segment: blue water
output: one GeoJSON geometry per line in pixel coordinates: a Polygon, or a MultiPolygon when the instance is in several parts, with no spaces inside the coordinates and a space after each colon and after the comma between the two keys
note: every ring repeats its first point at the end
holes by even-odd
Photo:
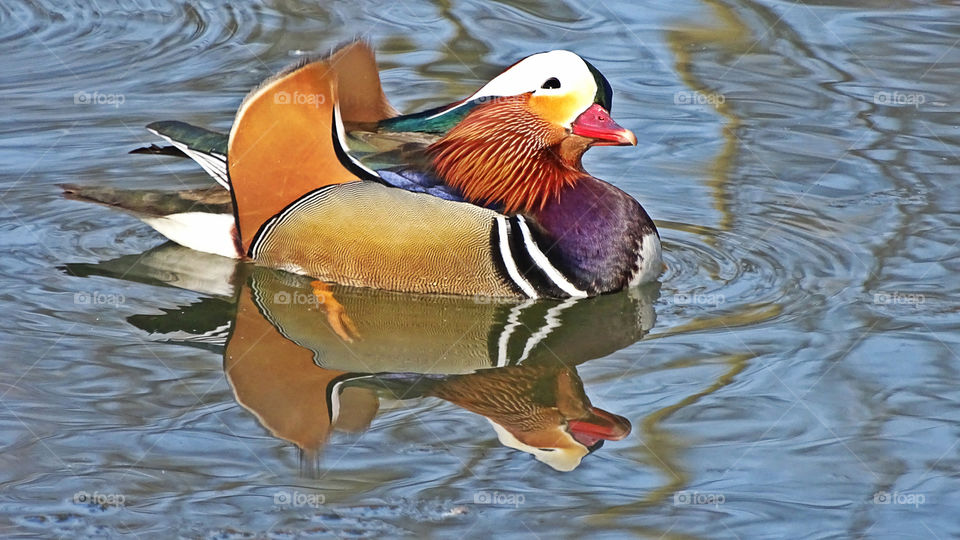
{"type": "Polygon", "coordinates": [[[948,538],[960,536],[956,507],[960,405],[958,260],[960,121],[955,82],[960,80],[960,10],[946,3],[649,2],[365,2],[132,2],[62,3],[13,0],[0,5],[0,305],[0,533],[5,537],[440,537],[948,538]],[[177,119],[225,131],[246,91],[288,64],[359,35],[375,43],[387,95],[404,112],[444,104],[469,94],[504,67],[533,52],[563,47],[578,52],[604,72],[615,90],[613,117],[638,135],[638,148],[593,148],[584,166],[639,199],[660,227],[668,270],[657,285],[572,305],[486,303],[481,299],[427,298],[334,287],[332,293],[359,331],[346,340],[303,280],[177,249],[130,215],[62,198],[57,183],[171,190],[208,186],[211,180],[193,163],[126,152],[157,141],[142,126],[157,119],[177,119]],[[566,473],[501,441],[490,419],[513,407],[553,407],[561,396],[571,408],[593,407],[623,417],[631,425],[566,473]],[[346,373],[334,413],[325,394],[346,373]],[[371,380],[369,372],[429,374],[371,380]]]}

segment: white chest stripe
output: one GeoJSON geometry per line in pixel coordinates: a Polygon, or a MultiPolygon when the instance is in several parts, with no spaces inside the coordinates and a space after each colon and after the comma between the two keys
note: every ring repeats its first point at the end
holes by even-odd
{"type": "Polygon", "coordinates": [[[521,324],[519,318],[524,309],[529,306],[534,304],[534,301],[528,299],[522,303],[512,307],[507,319],[507,323],[500,335],[498,342],[498,357],[496,367],[503,367],[509,365],[510,360],[507,356],[509,343],[511,337],[515,329],[521,324]]]}
{"type": "Polygon", "coordinates": [[[330,416],[330,425],[333,426],[339,418],[340,410],[340,400],[342,389],[342,385],[347,381],[341,380],[333,384],[332,388],[329,388],[331,405],[330,416]]]}
{"type": "Polygon", "coordinates": [[[520,228],[526,248],[534,262],[543,270],[544,274],[562,290],[572,297],[587,297],[588,293],[578,288],[574,285],[558,270],[551,264],[549,260],[533,239],[529,228],[522,216],[517,216],[517,222],[520,228]]]}
{"type": "Polygon", "coordinates": [[[536,291],[526,279],[520,273],[513,258],[509,245],[509,238],[506,223],[506,218],[502,216],[496,217],[498,230],[500,254],[507,271],[510,277],[516,284],[528,297],[535,298],[539,297],[536,291]]]}
{"type": "Polygon", "coordinates": [[[517,363],[521,363],[527,359],[531,351],[555,329],[561,326],[560,316],[561,312],[580,301],[579,299],[569,298],[562,303],[552,307],[548,310],[544,318],[545,324],[539,329],[528,339],[520,358],[517,363]]]}

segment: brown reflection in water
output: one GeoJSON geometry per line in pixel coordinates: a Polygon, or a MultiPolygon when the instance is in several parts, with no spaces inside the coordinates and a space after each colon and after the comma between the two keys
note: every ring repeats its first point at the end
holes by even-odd
{"type": "Polygon", "coordinates": [[[262,425],[275,436],[292,442],[309,454],[317,451],[326,443],[334,426],[349,431],[364,430],[377,412],[379,403],[374,391],[360,388],[351,389],[340,396],[341,402],[349,405],[349,414],[343,416],[343,421],[332,417],[328,391],[337,379],[347,374],[343,371],[319,368],[314,362],[313,353],[287,339],[259,313],[250,295],[241,294],[238,303],[234,331],[228,343],[224,357],[224,370],[238,402],[256,416],[262,425]]]}
{"type": "Polygon", "coordinates": [[[592,406],[574,365],[617,351],[641,338],[652,323],[655,288],[582,301],[550,302],[521,302],[441,296],[420,296],[336,286],[319,287],[302,277],[255,267],[239,289],[236,314],[224,356],[224,369],[238,402],[253,413],[273,435],[296,444],[309,457],[318,455],[334,430],[359,432],[369,428],[383,398],[402,401],[435,396],[487,418],[502,445],[526,452],[558,471],[570,471],[607,440],[621,440],[631,432],[630,422],[624,417],[592,406]],[[344,316],[354,331],[344,336],[344,316]]]}
{"type": "MultiPolygon", "coordinates": [[[[635,502],[612,508],[590,519],[595,522],[617,521],[621,516],[642,514],[645,509],[671,503],[674,495],[690,481],[681,459],[686,443],[663,427],[663,422],[676,412],[729,385],[746,369],[754,355],[747,353],[727,356],[724,361],[729,368],[706,388],[645,416],[640,423],[639,435],[642,439],[642,450],[646,463],[660,470],[666,482],[635,502]]],[[[719,49],[731,55],[748,55],[756,44],[749,26],[730,6],[715,0],[703,0],[712,10],[711,25],[695,24],[681,25],[666,32],[666,43],[674,55],[676,71],[683,82],[693,91],[705,97],[721,96],[720,91],[696,75],[695,53],[706,48],[719,49]]],[[[730,196],[728,189],[740,141],[738,133],[742,123],[729,102],[725,99],[704,99],[726,121],[721,132],[725,144],[708,169],[706,182],[712,191],[714,208],[720,213],[719,230],[728,231],[734,227],[734,212],[729,206],[730,196]]],[[[777,317],[783,309],[779,305],[758,304],[744,306],[737,311],[706,319],[695,319],[649,338],[655,339],[683,333],[756,324],[777,317]]],[[[657,369],[670,370],[698,364],[701,359],[687,358],[668,363],[657,369]]],[[[699,234],[705,242],[715,245],[718,237],[678,223],[675,228],[699,234]]],[[[640,526],[634,532],[666,538],[676,537],[668,531],[640,526]]]]}
{"type": "Polygon", "coordinates": [[[225,374],[239,404],[251,412],[271,434],[301,448],[310,469],[334,430],[358,433],[370,428],[383,400],[414,400],[426,397],[440,398],[486,418],[502,444],[528,453],[557,470],[570,471],[605,441],[624,439],[632,429],[624,417],[592,406],[575,366],[613,353],[640,340],[656,322],[653,305],[659,294],[658,284],[586,300],[516,302],[487,298],[408,294],[321,284],[304,277],[196,253],[170,243],[143,253],[94,264],[71,264],[65,269],[74,275],[99,275],[183,288],[213,295],[203,301],[158,315],[132,315],[128,321],[153,335],[207,348],[216,346],[229,328],[223,353],[225,374]]]}
{"type": "Polygon", "coordinates": [[[630,433],[631,426],[626,418],[592,406],[575,369],[554,364],[512,366],[447,377],[426,394],[444,399],[463,408],[486,417],[493,427],[503,445],[529,453],[557,470],[570,471],[577,467],[585,455],[601,447],[605,440],[621,440],[630,433]]]}

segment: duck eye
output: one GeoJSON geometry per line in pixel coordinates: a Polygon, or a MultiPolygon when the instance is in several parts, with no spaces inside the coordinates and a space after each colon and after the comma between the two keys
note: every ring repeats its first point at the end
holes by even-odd
{"type": "Polygon", "coordinates": [[[555,89],[560,88],[561,84],[559,80],[555,77],[551,77],[544,82],[541,88],[546,89],[555,89]]]}

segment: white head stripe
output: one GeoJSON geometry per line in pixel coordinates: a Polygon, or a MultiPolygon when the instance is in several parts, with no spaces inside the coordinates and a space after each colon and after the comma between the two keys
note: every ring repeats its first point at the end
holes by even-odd
{"type": "MultiPolygon", "coordinates": [[[[515,96],[530,92],[536,95],[566,95],[574,93],[592,97],[598,90],[595,78],[585,61],[575,53],[564,50],[554,50],[529,56],[518,62],[490,81],[458,105],[449,109],[438,112],[429,118],[435,118],[448,113],[475,100],[491,97],[502,97],[515,96]],[[559,83],[558,87],[542,88],[548,79],[556,79],[559,83]]],[[[575,119],[570,117],[569,123],[575,119]]]]}

